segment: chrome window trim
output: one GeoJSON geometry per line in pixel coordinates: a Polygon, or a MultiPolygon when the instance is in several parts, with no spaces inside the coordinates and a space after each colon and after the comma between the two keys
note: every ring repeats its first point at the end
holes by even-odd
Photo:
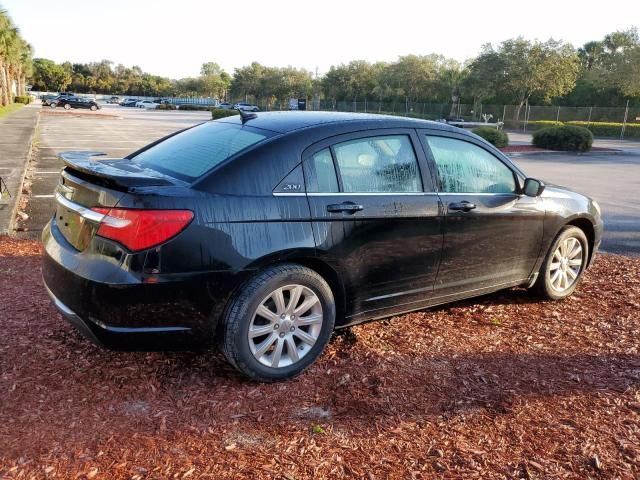
{"type": "Polygon", "coordinates": [[[289,193],[285,192],[273,192],[272,196],[313,196],[317,197],[332,196],[437,196],[450,196],[457,195],[480,196],[522,196],[516,192],[511,193],[488,193],[460,192],[402,192],[360,192],[356,193],[336,192],[309,192],[305,193],[301,192],[293,192],[289,193]]]}
{"type": "Polygon", "coordinates": [[[86,220],[93,222],[98,223],[102,222],[106,215],[98,213],[93,211],[89,208],[82,206],[76,203],[69,200],[62,195],[56,191],[55,197],[56,201],[63,207],[76,213],[86,220]]]}
{"type": "Polygon", "coordinates": [[[496,196],[500,195],[503,196],[521,196],[515,192],[480,192],[476,193],[472,192],[438,192],[438,195],[443,196],[463,195],[472,196],[491,196],[489,195],[496,196]]]}
{"type": "Polygon", "coordinates": [[[358,192],[354,193],[338,192],[333,193],[317,192],[310,192],[306,194],[309,196],[343,196],[347,197],[354,196],[428,196],[437,195],[437,192],[399,192],[395,193],[391,192],[358,192]]]}

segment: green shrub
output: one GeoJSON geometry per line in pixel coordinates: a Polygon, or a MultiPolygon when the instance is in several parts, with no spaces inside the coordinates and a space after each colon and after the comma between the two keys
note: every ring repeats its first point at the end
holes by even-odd
{"type": "Polygon", "coordinates": [[[206,111],[210,110],[211,106],[192,104],[180,104],[179,106],[179,110],[192,111],[206,111]]]}
{"type": "Polygon", "coordinates": [[[483,126],[472,129],[472,132],[486,140],[498,148],[506,147],[508,145],[509,141],[507,133],[496,128],[488,126],[483,126]]]}
{"type": "Polygon", "coordinates": [[[212,119],[214,120],[231,116],[238,115],[239,115],[238,111],[236,110],[226,109],[215,108],[211,109],[212,119]]]}
{"type": "Polygon", "coordinates": [[[562,126],[563,122],[551,120],[538,120],[534,121],[531,121],[527,122],[527,126],[528,130],[529,128],[535,130],[548,127],[555,126],[562,126]]]}
{"type": "Polygon", "coordinates": [[[590,150],[593,142],[593,134],[587,129],[579,126],[567,125],[543,128],[534,132],[532,143],[536,147],[554,150],[586,152],[590,150]]]}
{"type": "MultiPolygon", "coordinates": [[[[619,137],[622,130],[623,125],[622,123],[608,122],[597,122],[575,121],[566,122],[567,125],[571,125],[583,127],[588,129],[592,132],[594,136],[613,137],[619,137]]],[[[631,138],[640,138],[640,123],[629,123],[626,124],[624,136],[631,138]]]]}
{"type": "Polygon", "coordinates": [[[161,104],[156,107],[157,110],[176,110],[177,108],[177,106],[173,104],[161,104]]]}
{"type": "Polygon", "coordinates": [[[26,96],[15,96],[14,99],[14,103],[21,103],[26,105],[27,104],[31,103],[31,98],[32,97],[24,95],[26,96]]]}
{"type": "MultiPolygon", "coordinates": [[[[534,131],[551,126],[559,126],[566,125],[582,127],[586,128],[592,132],[594,136],[611,137],[619,137],[623,126],[623,123],[611,122],[599,122],[577,121],[559,122],[551,120],[539,120],[537,121],[531,121],[527,123],[527,130],[534,131]]],[[[624,138],[640,138],[640,123],[626,123],[624,138]]],[[[506,120],[505,127],[511,129],[523,129],[524,121],[512,121],[506,120]]]]}
{"type": "MultiPolygon", "coordinates": [[[[535,131],[541,128],[545,128],[551,126],[560,126],[564,123],[551,120],[537,120],[527,122],[527,130],[531,131],[535,131]]],[[[514,120],[505,120],[504,124],[504,128],[522,130],[525,124],[525,122],[521,120],[516,121],[514,120]]]]}

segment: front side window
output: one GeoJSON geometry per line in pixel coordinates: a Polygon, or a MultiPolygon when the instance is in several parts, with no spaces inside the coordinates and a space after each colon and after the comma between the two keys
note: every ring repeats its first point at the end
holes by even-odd
{"type": "Polygon", "coordinates": [[[440,183],[441,191],[448,193],[514,193],[516,189],[515,177],[512,171],[502,162],[485,150],[471,143],[457,139],[434,136],[427,136],[427,140],[437,166],[440,183]]]}
{"type": "Polygon", "coordinates": [[[145,168],[158,171],[167,175],[187,181],[193,181],[235,154],[264,140],[273,134],[266,131],[246,126],[220,122],[208,122],[187,130],[169,138],[132,157],[132,161],[145,168]]]}
{"type": "Polygon", "coordinates": [[[387,136],[369,137],[340,143],[334,146],[336,163],[342,182],[344,193],[363,193],[374,192],[387,193],[422,192],[422,185],[417,162],[410,138],[406,135],[391,135],[387,136]]]}

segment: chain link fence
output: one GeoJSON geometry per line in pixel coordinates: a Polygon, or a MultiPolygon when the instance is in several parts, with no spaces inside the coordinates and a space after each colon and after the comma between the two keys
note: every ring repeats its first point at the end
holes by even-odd
{"type": "MultiPolygon", "coordinates": [[[[490,123],[504,122],[504,128],[511,131],[531,132],[540,128],[556,124],[565,124],[581,126],[589,129],[597,136],[621,138],[640,138],[640,106],[614,107],[599,107],[593,106],[577,107],[555,106],[508,105],[460,104],[442,103],[423,103],[404,101],[389,102],[367,101],[349,101],[313,100],[307,103],[307,109],[312,110],[373,113],[398,115],[431,120],[455,119],[459,121],[476,122],[486,121],[490,123]]],[[[261,110],[287,110],[286,106],[276,105],[261,105],[261,110]]]]}

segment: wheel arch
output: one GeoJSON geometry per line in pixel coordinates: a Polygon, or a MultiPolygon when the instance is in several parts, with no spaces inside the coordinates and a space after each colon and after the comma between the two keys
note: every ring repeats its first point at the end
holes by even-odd
{"type": "Polygon", "coordinates": [[[256,274],[264,269],[281,264],[292,263],[301,265],[314,271],[320,275],[328,284],[332,291],[334,298],[336,310],[336,326],[343,324],[346,311],[346,292],[344,284],[338,272],[334,267],[324,260],[316,256],[314,251],[305,249],[300,251],[282,252],[264,257],[252,263],[251,268],[256,274]]]}
{"type": "Polygon", "coordinates": [[[346,295],[344,285],[338,273],[331,265],[316,257],[305,257],[298,260],[291,260],[295,263],[298,263],[308,268],[317,272],[329,285],[332,291],[334,298],[336,310],[336,326],[343,324],[346,310],[346,295]]]}
{"type": "Polygon", "coordinates": [[[577,217],[568,222],[563,226],[574,226],[582,230],[587,238],[589,250],[588,251],[588,259],[587,266],[589,266],[593,257],[593,253],[595,241],[595,228],[592,221],[585,217],[577,217]]]}

